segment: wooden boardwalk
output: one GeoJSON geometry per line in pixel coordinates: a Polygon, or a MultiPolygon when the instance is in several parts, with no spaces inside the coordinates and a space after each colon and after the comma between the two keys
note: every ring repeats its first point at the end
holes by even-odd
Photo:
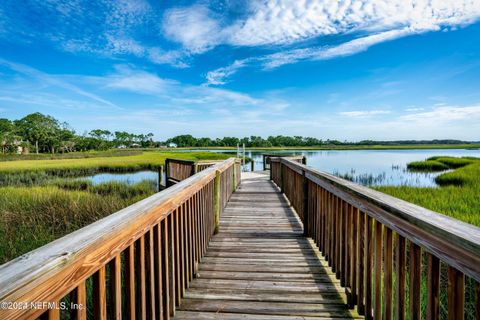
{"type": "Polygon", "coordinates": [[[212,238],[206,253],[199,266],[199,272],[188,288],[174,319],[284,319],[359,318],[358,313],[347,308],[344,290],[311,240],[304,237],[300,221],[278,189],[269,181],[267,176],[259,176],[243,180],[239,188],[232,196],[221,217],[220,224],[220,232],[212,238]]]}

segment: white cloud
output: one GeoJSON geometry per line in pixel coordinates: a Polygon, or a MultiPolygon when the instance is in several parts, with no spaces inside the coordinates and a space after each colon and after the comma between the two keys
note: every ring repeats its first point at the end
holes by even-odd
{"type": "MultiPolygon", "coordinates": [[[[231,65],[213,70],[207,74],[207,84],[224,84],[227,78],[243,67],[250,65],[259,65],[265,69],[272,69],[286,64],[290,64],[305,60],[322,60],[351,55],[364,51],[374,45],[409,35],[446,28],[453,28],[471,23],[480,17],[480,1],[470,0],[421,1],[407,0],[316,1],[312,0],[297,1],[283,0],[271,0],[263,2],[251,2],[249,15],[244,19],[233,22],[223,33],[216,33],[216,38],[209,42],[214,43],[222,43],[238,46],[280,46],[281,50],[275,53],[236,61],[231,65]],[[338,35],[357,36],[357,38],[333,46],[308,46],[303,48],[285,49],[286,45],[301,44],[310,39],[328,35],[338,35]]],[[[197,20],[195,27],[201,26],[204,20],[197,20]]]]}
{"type": "Polygon", "coordinates": [[[352,111],[340,112],[339,115],[349,117],[369,117],[371,116],[388,114],[391,112],[388,110],[369,110],[367,111],[352,111]]]}
{"type": "Polygon", "coordinates": [[[400,120],[405,121],[409,121],[419,123],[426,125],[437,125],[443,123],[455,122],[463,120],[476,121],[480,121],[480,105],[475,105],[471,106],[441,106],[435,107],[429,111],[413,113],[400,117],[400,120]]]}
{"type": "MultiPolygon", "coordinates": [[[[83,98],[94,102],[98,105],[109,108],[120,109],[120,107],[108,100],[96,94],[82,88],[66,80],[61,76],[48,74],[28,66],[11,62],[0,58],[0,64],[16,72],[15,80],[21,82],[23,87],[26,82],[29,89],[21,88],[20,94],[24,94],[28,90],[36,89],[43,90],[49,87],[59,88],[66,91],[79,96],[83,98]]],[[[12,85],[11,81],[6,79],[3,86],[5,89],[7,85],[12,85]]],[[[13,88],[17,90],[19,88],[13,88]]]]}
{"type": "Polygon", "coordinates": [[[240,69],[252,65],[259,65],[265,69],[273,69],[284,65],[291,64],[306,60],[313,61],[326,60],[338,57],[352,55],[366,50],[372,45],[401,37],[416,32],[409,28],[387,31],[355,39],[335,46],[315,47],[304,49],[297,49],[287,50],[272,54],[239,60],[228,66],[219,68],[208,72],[206,77],[207,81],[206,84],[213,85],[218,85],[225,84],[228,78],[234,74],[240,69]]]}
{"type": "Polygon", "coordinates": [[[170,39],[180,43],[189,51],[193,53],[201,53],[210,49],[219,44],[222,40],[223,31],[218,20],[212,17],[213,13],[205,6],[195,5],[194,6],[183,8],[177,8],[169,10],[165,13],[163,21],[163,26],[164,35],[170,39]]]}
{"type": "Polygon", "coordinates": [[[226,79],[236,73],[238,69],[245,67],[249,61],[249,60],[245,59],[243,60],[237,60],[232,64],[228,66],[216,69],[208,72],[206,77],[207,81],[206,85],[221,85],[226,83],[226,79]]]}
{"type": "Polygon", "coordinates": [[[444,25],[456,25],[470,22],[480,16],[480,2],[473,0],[454,0],[432,1],[400,0],[359,0],[355,1],[345,0],[338,1],[332,0],[321,1],[311,0],[298,1],[290,0],[271,0],[263,2],[252,1],[251,8],[252,14],[241,23],[237,23],[238,27],[230,38],[230,42],[237,45],[258,45],[287,44],[319,36],[359,31],[382,31],[407,27],[419,30],[426,30],[437,29],[444,25]]]}
{"type": "Polygon", "coordinates": [[[135,70],[125,66],[117,66],[115,73],[102,77],[91,77],[90,79],[104,86],[103,87],[108,89],[125,90],[137,93],[156,94],[162,93],[174,86],[179,84],[176,81],[168,79],[163,79],[151,73],[140,70],[135,70]]]}

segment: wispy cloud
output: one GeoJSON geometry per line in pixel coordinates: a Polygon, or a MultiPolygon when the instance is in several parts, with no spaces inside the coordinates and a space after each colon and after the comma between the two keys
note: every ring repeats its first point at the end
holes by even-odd
{"type": "Polygon", "coordinates": [[[64,89],[71,92],[93,101],[106,107],[118,109],[120,107],[115,104],[93,93],[62,79],[62,77],[49,74],[43,72],[34,68],[21,64],[11,62],[0,58],[0,64],[14,71],[18,74],[28,78],[25,82],[33,81],[39,83],[40,83],[44,86],[50,86],[64,89]]]}
{"type": "Polygon", "coordinates": [[[195,5],[190,7],[169,9],[164,15],[162,27],[165,34],[169,39],[180,43],[189,51],[193,53],[201,53],[206,51],[223,42],[223,37],[227,32],[223,30],[218,19],[215,20],[214,13],[205,6],[199,5],[195,5]]]}
{"type": "Polygon", "coordinates": [[[366,50],[373,45],[390,40],[393,40],[403,36],[417,32],[410,28],[403,29],[387,31],[359,38],[334,46],[315,47],[304,49],[297,49],[287,50],[272,54],[235,61],[233,64],[213,70],[207,73],[206,80],[208,85],[218,85],[225,84],[228,77],[232,76],[240,69],[245,67],[258,65],[264,69],[273,69],[284,65],[291,64],[306,60],[311,61],[327,60],[339,57],[352,55],[366,50]]]}
{"type": "Polygon", "coordinates": [[[320,2],[311,0],[293,2],[285,0],[275,0],[264,3],[251,3],[252,14],[243,21],[238,21],[229,27],[230,36],[223,34],[216,41],[220,43],[226,43],[238,46],[281,46],[279,52],[235,61],[232,65],[213,70],[207,74],[207,84],[224,84],[226,80],[242,67],[251,66],[259,66],[264,69],[272,69],[284,65],[307,60],[312,61],[329,59],[356,54],[365,50],[374,45],[409,35],[457,27],[471,23],[480,17],[480,2],[468,0],[450,0],[418,3],[412,0],[377,1],[369,0],[358,1],[320,2]],[[305,40],[327,35],[356,35],[357,38],[332,46],[310,46],[301,48],[285,49],[285,45],[302,44],[305,40]]]}
{"type": "Polygon", "coordinates": [[[158,25],[162,15],[145,0],[102,0],[94,2],[86,2],[78,0],[67,1],[59,0],[31,0],[29,4],[22,7],[10,2],[0,4],[0,37],[7,38],[11,41],[30,43],[39,40],[47,41],[59,49],[73,53],[86,53],[108,57],[123,56],[132,56],[144,59],[156,64],[168,64],[174,67],[182,68],[186,66],[185,59],[187,55],[181,50],[167,50],[161,47],[158,41],[146,43],[145,38],[160,38],[160,29],[158,25]],[[37,24],[33,16],[40,16],[49,23],[37,24]]]}
{"type": "Polygon", "coordinates": [[[435,107],[428,111],[425,111],[408,114],[401,117],[400,116],[400,120],[405,121],[420,123],[424,125],[430,125],[432,124],[437,125],[441,123],[445,123],[456,122],[461,120],[478,121],[480,120],[480,105],[473,105],[471,106],[439,106],[435,107]]]}
{"type": "Polygon", "coordinates": [[[349,117],[368,117],[378,115],[383,115],[391,113],[389,110],[370,110],[366,111],[353,111],[339,112],[339,115],[349,117]]]}

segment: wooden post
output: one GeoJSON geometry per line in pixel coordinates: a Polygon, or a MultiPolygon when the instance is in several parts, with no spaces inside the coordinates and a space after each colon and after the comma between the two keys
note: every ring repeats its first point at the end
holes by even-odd
{"type": "Polygon", "coordinates": [[[233,166],[232,174],[233,174],[232,180],[233,180],[232,188],[232,192],[235,192],[237,185],[237,172],[236,167],[237,169],[237,163],[235,162],[233,166]]]}
{"type": "Polygon", "coordinates": [[[284,189],[284,185],[285,185],[284,181],[283,168],[283,164],[281,158],[279,158],[280,174],[280,185],[281,191],[283,194],[285,190],[284,189]]]}
{"type": "Polygon", "coordinates": [[[214,223],[215,229],[214,227],[214,232],[216,235],[219,231],[220,210],[220,182],[221,172],[217,170],[216,173],[214,181],[214,223]]]}
{"type": "Polygon", "coordinates": [[[163,166],[159,166],[158,173],[158,191],[161,191],[162,189],[162,184],[161,184],[163,177],[163,166]]]}
{"type": "Polygon", "coordinates": [[[307,159],[305,155],[302,159],[302,164],[305,165],[307,164],[307,159]]]}
{"type": "Polygon", "coordinates": [[[253,158],[251,161],[251,170],[252,172],[256,170],[254,170],[254,166],[255,164],[253,158]]]}
{"type": "MultiPolygon", "coordinates": [[[[273,170],[272,165],[271,163],[269,170],[270,180],[273,181],[273,170]]],[[[264,165],[264,169],[265,171],[265,167],[264,165]]]]}
{"type": "Polygon", "coordinates": [[[303,185],[303,218],[304,234],[307,238],[309,235],[309,226],[308,205],[308,180],[306,177],[306,171],[302,169],[303,185]]]}
{"type": "Polygon", "coordinates": [[[169,169],[169,164],[170,160],[168,159],[166,159],[165,162],[165,187],[168,188],[170,186],[169,181],[170,170],[169,169]]]}

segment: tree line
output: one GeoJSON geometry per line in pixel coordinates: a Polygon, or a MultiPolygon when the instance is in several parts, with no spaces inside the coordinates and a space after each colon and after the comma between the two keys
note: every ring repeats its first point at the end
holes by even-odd
{"type": "Polygon", "coordinates": [[[191,135],[179,135],[162,142],[154,141],[152,133],[142,134],[136,134],[123,131],[112,131],[101,129],[95,129],[80,135],[66,122],[61,122],[51,116],[42,114],[37,112],[26,116],[18,120],[0,119],[0,145],[3,153],[18,152],[19,148],[38,153],[49,153],[97,150],[105,150],[113,148],[130,148],[135,147],[150,148],[164,146],[191,147],[233,147],[240,146],[265,148],[270,147],[311,147],[353,145],[408,145],[431,144],[467,144],[471,142],[450,139],[438,140],[416,140],[384,141],[364,140],[357,142],[352,142],[326,139],[324,140],[312,137],[276,135],[265,138],[258,136],[253,136],[240,138],[234,137],[213,138],[205,137],[198,138],[191,135]]]}
{"type": "Polygon", "coordinates": [[[264,148],[271,147],[311,147],[334,146],[353,146],[357,145],[361,146],[378,145],[414,145],[437,144],[468,144],[472,142],[449,139],[439,140],[408,140],[386,141],[363,140],[358,142],[341,141],[328,139],[324,140],[312,137],[294,136],[286,136],[280,135],[263,138],[259,136],[253,136],[241,138],[233,137],[228,137],[212,139],[207,137],[197,138],[191,135],[179,135],[167,140],[166,144],[174,143],[178,147],[234,147],[244,145],[249,148],[254,147],[264,148]]]}
{"type": "Polygon", "coordinates": [[[27,150],[38,153],[49,153],[97,150],[106,150],[111,148],[156,147],[152,133],[144,134],[137,134],[121,131],[112,132],[108,130],[98,129],[79,135],[75,131],[68,123],[60,121],[51,116],[41,114],[37,112],[26,116],[20,119],[12,121],[4,118],[0,118],[0,144],[2,149],[2,153],[10,153],[17,152],[20,147],[22,151],[27,150]]]}

